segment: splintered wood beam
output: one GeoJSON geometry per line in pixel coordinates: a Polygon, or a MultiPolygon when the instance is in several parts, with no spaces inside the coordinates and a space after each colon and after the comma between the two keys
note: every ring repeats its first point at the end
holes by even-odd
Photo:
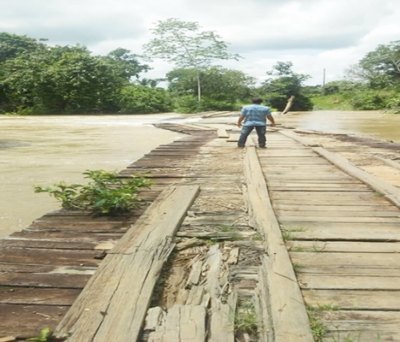
{"type": "Polygon", "coordinates": [[[164,190],[132,227],[128,231],[101,263],[99,268],[65,316],[56,329],[55,336],[68,336],[70,341],[124,342],[137,340],[151,299],[154,287],[164,264],[174,247],[172,239],[199,191],[199,186],[177,185],[164,190]]]}
{"type": "MultiPolygon", "coordinates": [[[[201,305],[174,305],[166,314],[161,326],[157,326],[154,332],[150,333],[148,341],[151,342],[174,341],[181,342],[202,342],[206,341],[206,308],[201,305]]],[[[137,341],[133,339],[129,341],[137,341]]]]}
{"type": "MultiPolygon", "coordinates": [[[[268,287],[267,293],[269,294],[268,298],[261,298],[270,302],[262,306],[271,308],[271,316],[274,333],[274,341],[279,342],[312,342],[313,338],[308,317],[302,296],[290,259],[289,255],[283,240],[279,225],[270,200],[267,187],[259,161],[254,147],[250,147],[246,149],[244,161],[244,171],[247,188],[248,204],[250,220],[257,228],[264,237],[267,253],[263,258],[263,266],[265,269],[265,283],[268,287]]],[[[264,340],[268,340],[268,336],[269,332],[264,330],[262,333],[264,336],[264,340]]]]}

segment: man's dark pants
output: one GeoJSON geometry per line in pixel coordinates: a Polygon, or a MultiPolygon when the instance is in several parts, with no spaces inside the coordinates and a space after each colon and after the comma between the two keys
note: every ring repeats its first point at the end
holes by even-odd
{"type": "Polygon", "coordinates": [[[266,126],[242,126],[241,134],[239,139],[238,142],[238,147],[244,147],[246,142],[247,138],[253,129],[255,128],[258,136],[258,141],[259,147],[265,147],[266,143],[266,135],[265,137],[266,131],[266,126]]]}

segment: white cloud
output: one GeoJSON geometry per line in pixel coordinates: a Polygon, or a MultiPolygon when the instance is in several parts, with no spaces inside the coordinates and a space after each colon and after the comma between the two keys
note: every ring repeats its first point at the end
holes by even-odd
{"type": "MultiPolygon", "coordinates": [[[[2,4],[0,15],[0,31],[26,35],[36,38],[48,38],[50,44],[83,44],[96,54],[104,54],[118,47],[130,49],[133,53],[140,54],[142,46],[151,38],[150,28],[158,21],[173,17],[188,21],[197,21],[202,29],[214,31],[230,44],[231,49],[245,57],[238,62],[232,61],[221,63],[225,66],[241,70],[261,81],[266,77],[265,73],[278,61],[293,61],[295,71],[312,75],[309,84],[322,82],[322,70],[326,68],[328,81],[343,77],[343,71],[362,58],[366,53],[375,49],[377,45],[400,39],[400,7],[397,0],[299,0],[201,0],[150,0],[144,1],[120,0],[0,0],[2,4]]],[[[169,63],[151,63],[153,69],[145,77],[161,77],[173,67],[169,63]]]]}

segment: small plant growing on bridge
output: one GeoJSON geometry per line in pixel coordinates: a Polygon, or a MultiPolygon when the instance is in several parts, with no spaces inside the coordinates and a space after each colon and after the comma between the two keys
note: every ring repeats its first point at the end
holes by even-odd
{"type": "Polygon", "coordinates": [[[62,182],[47,187],[35,186],[35,193],[47,192],[61,202],[62,208],[70,210],[78,210],[89,211],[97,215],[107,215],[111,216],[125,213],[137,207],[140,200],[137,194],[140,188],[147,187],[151,185],[150,181],[140,176],[134,176],[124,179],[118,176],[116,172],[110,172],[103,170],[87,170],[84,174],[86,178],[90,179],[89,183],[85,185],[77,184],[66,184],[62,182]]]}
{"type": "Polygon", "coordinates": [[[258,322],[255,305],[253,301],[249,298],[250,299],[245,299],[239,300],[238,305],[236,309],[235,322],[234,320],[235,326],[235,336],[241,341],[241,336],[245,334],[253,337],[257,337],[258,331],[258,322]]]}

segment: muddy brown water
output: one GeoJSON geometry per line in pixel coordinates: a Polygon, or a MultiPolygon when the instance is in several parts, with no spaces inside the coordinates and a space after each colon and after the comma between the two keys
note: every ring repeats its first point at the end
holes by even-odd
{"type": "MultiPolygon", "coordinates": [[[[169,143],[181,136],[180,134],[155,128],[152,123],[179,118],[176,114],[160,114],[161,115],[109,116],[50,116],[16,117],[0,116],[0,237],[6,236],[29,225],[33,220],[48,212],[59,208],[59,203],[46,194],[34,194],[33,185],[50,185],[59,181],[70,183],[84,181],[82,173],[88,169],[120,170],[161,144],[169,143]]],[[[320,111],[304,113],[290,113],[284,116],[276,115],[277,122],[305,129],[330,132],[364,135],[386,140],[400,142],[400,115],[391,115],[378,112],[353,112],[320,111]]],[[[236,118],[231,117],[228,121],[235,122],[236,118]]],[[[224,121],[220,117],[215,121],[224,121]]]]}
{"type": "Polygon", "coordinates": [[[117,116],[52,116],[12,117],[0,116],[1,135],[0,140],[0,237],[4,237],[15,231],[25,228],[35,219],[48,212],[59,208],[58,202],[45,193],[37,194],[33,190],[34,185],[49,185],[61,181],[68,183],[81,183],[85,182],[83,174],[85,170],[103,169],[111,171],[119,171],[161,144],[169,143],[179,138],[181,134],[155,128],[152,123],[178,116],[171,114],[161,115],[117,116]]]}
{"type": "Polygon", "coordinates": [[[400,142],[400,114],[392,114],[376,111],[317,111],[313,112],[291,112],[280,119],[289,125],[303,129],[335,133],[354,134],[379,139],[396,142],[400,142]]]}

